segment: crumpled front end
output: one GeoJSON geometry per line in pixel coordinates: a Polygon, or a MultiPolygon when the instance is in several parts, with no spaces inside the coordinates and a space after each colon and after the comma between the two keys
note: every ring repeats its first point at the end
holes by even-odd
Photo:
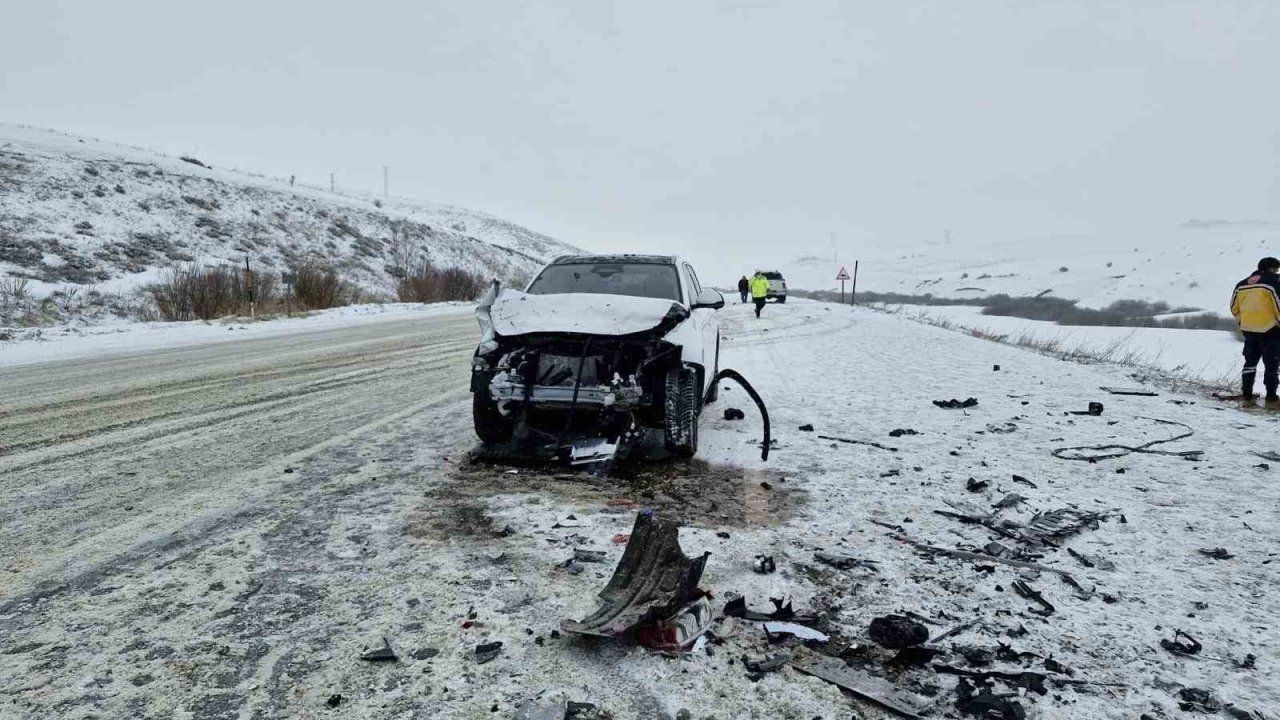
{"type": "MultiPolygon", "coordinates": [[[[509,337],[494,331],[487,306],[506,293],[491,293],[476,311],[484,335],[473,362],[471,388],[475,394],[477,433],[488,443],[513,441],[528,449],[562,455],[571,462],[588,462],[614,452],[639,438],[644,427],[662,427],[664,423],[666,378],[669,372],[681,366],[681,348],[662,338],[686,316],[673,312],[656,318],[650,329],[619,335],[537,330],[509,337]]],[[[520,302],[533,298],[525,307],[538,311],[542,298],[514,293],[510,297],[520,302]]]]}

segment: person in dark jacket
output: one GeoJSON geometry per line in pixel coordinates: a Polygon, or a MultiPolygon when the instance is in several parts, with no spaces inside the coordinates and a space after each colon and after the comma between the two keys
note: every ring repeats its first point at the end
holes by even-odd
{"type": "Polygon", "coordinates": [[[750,289],[750,284],[746,276],[742,276],[737,285],[741,300],[744,304],[748,302],[748,297],[750,289]]]}
{"type": "Polygon", "coordinates": [[[1244,349],[1244,366],[1242,372],[1242,399],[1247,403],[1255,402],[1254,386],[1259,360],[1264,364],[1264,385],[1267,405],[1280,407],[1280,398],[1277,394],[1277,387],[1280,383],[1280,259],[1268,257],[1259,261],[1257,271],[1237,284],[1232,296],[1231,310],[1245,338],[1244,349]]]}

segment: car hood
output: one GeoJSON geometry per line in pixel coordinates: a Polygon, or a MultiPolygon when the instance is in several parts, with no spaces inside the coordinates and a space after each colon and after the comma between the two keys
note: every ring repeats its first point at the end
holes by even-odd
{"type": "Polygon", "coordinates": [[[494,300],[490,310],[494,334],[507,337],[538,333],[567,333],[614,336],[628,335],[661,329],[663,334],[690,315],[686,309],[673,301],[653,298],[598,294],[562,294],[534,295],[507,289],[501,291],[494,300]]]}

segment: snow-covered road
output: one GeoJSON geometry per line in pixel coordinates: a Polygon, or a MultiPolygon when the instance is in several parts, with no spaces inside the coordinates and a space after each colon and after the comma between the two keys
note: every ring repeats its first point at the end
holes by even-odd
{"type": "MultiPolygon", "coordinates": [[[[618,719],[675,717],[811,718],[882,717],[883,713],[789,667],[752,682],[738,660],[778,651],[750,627],[708,654],[672,661],[623,645],[586,643],[550,635],[561,619],[587,616],[623,549],[610,539],[629,530],[637,508],[681,517],[685,553],[712,552],[702,584],[721,604],[731,592],[766,610],[769,596],[792,598],[798,611],[819,613],[835,644],[867,644],[867,622],[888,612],[916,612],[936,634],[975,620],[977,624],[942,643],[947,664],[966,668],[965,646],[1036,653],[995,667],[1041,671],[1049,654],[1093,685],[1065,685],[1019,700],[1032,718],[1132,718],[1145,711],[1175,717],[1178,688],[1208,688],[1224,701],[1269,713],[1280,704],[1277,556],[1280,489],[1253,450],[1280,449],[1275,419],[1186,396],[1107,396],[1098,386],[1134,384],[1118,370],[1075,365],[873,312],[795,300],[755,318],[740,304],[723,311],[725,366],[743,371],[769,403],[779,444],[768,463],[759,461],[757,416],[739,389],[730,385],[703,418],[700,461],[630,468],[620,478],[473,463],[466,362],[478,333],[470,317],[429,317],[0,372],[0,718],[512,717],[522,702],[543,691],[597,704],[618,719]],[[1110,519],[1063,542],[1076,552],[1112,561],[1115,570],[1087,569],[1063,550],[1047,549],[1039,563],[1069,572],[1093,595],[1087,599],[1053,575],[922,554],[870,520],[901,526],[903,535],[936,546],[981,548],[996,537],[989,529],[935,514],[953,502],[988,510],[1009,491],[1027,498],[998,516],[1017,521],[1061,506],[1108,513],[1110,519]],[[1157,449],[1206,451],[1201,461],[1143,453],[1093,464],[1055,459],[1049,451],[1067,445],[1149,442],[1177,431],[1143,417],[1186,422],[1197,434],[1157,449]],[[575,546],[607,550],[607,562],[573,575],[561,566],[575,546]],[[814,560],[818,548],[875,561],[878,570],[837,570],[814,560]],[[1202,655],[1181,659],[1160,648],[1178,627],[1204,643],[1202,655]],[[395,665],[360,662],[360,653],[386,636],[401,657],[395,665]],[[1011,589],[1021,578],[1057,608],[1044,618],[1011,589]],[[505,643],[498,659],[479,665],[472,648],[495,639],[505,643]],[[981,403],[967,411],[938,409],[931,400],[973,396],[981,403]],[[779,572],[759,576],[750,569],[756,554],[773,555],[779,572]],[[1107,404],[1101,417],[1063,415],[1092,401],[1107,404]],[[896,451],[823,440],[819,434],[880,443],[896,451]],[[1223,546],[1235,557],[1216,561],[1198,551],[1223,546]],[[744,409],[746,421],[722,420],[728,406],[744,409]],[[1236,668],[1248,653],[1258,656],[1256,669],[1236,668]],[[895,427],[920,433],[890,438],[895,427]],[[969,492],[969,477],[989,485],[969,492]]],[[[955,678],[926,668],[886,670],[878,651],[863,648],[846,657],[895,681],[904,697],[937,717],[955,716],[955,678]]]]}

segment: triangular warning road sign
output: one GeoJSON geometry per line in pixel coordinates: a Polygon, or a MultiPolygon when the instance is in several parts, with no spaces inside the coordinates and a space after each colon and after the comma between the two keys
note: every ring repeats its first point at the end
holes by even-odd
{"type": "Polygon", "coordinates": [[[850,276],[845,268],[841,267],[837,276],[836,275],[836,280],[841,281],[849,280],[850,276]]]}

